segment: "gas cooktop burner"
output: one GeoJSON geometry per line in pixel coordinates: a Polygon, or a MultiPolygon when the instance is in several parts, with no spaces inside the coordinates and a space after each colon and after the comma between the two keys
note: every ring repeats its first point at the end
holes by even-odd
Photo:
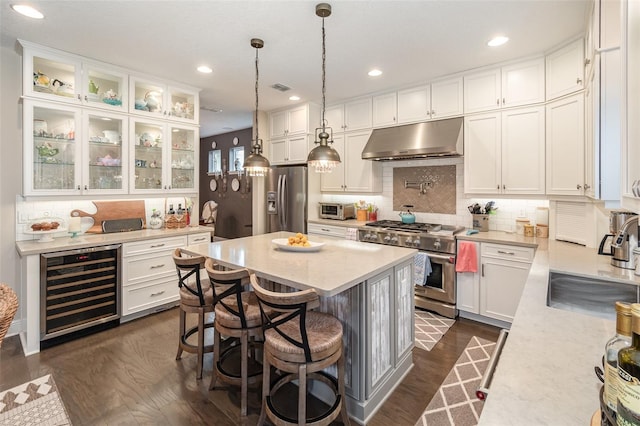
{"type": "Polygon", "coordinates": [[[385,220],[378,221],[367,223],[366,226],[407,231],[415,231],[429,233],[433,232],[434,233],[441,231],[448,231],[452,234],[459,232],[462,228],[453,226],[425,223],[418,223],[408,224],[401,221],[385,220]]]}

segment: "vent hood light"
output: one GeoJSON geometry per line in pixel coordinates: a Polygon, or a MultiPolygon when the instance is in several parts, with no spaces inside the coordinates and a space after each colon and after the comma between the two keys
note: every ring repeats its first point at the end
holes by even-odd
{"type": "Polygon", "coordinates": [[[207,73],[212,73],[212,68],[209,67],[205,65],[202,65],[197,67],[197,71],[201,72],[202,73],[209,74],[207,73]]]}
{"type": "Polygon", "coordinates": [[[495,47],[500,46],[508,42],[509,38],[505,36],[498,36],[493,38],[486,44],[491,47],[495,47]]]}
{"type": "Polygon", "coordinates": [[[372,70],[368,72],[368,75],[372,77],[376,77],[382,75],[382,71],[378,69],[372,69],[372,70]]]}
{"type": "Polygon", "coordinates": [[[42,19],[45,17],[44,16],[41,12],[34,8],[30,6],[26,5],[11,5],[11,8],[15,11],[25,16],[36,19],[42,19]]]}

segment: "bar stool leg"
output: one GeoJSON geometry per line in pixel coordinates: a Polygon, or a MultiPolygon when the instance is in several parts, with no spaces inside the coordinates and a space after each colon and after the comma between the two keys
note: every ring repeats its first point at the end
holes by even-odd
{"type": "Polygon", "coordinates": [[[247,404],[248,382],[248,334],[247,330],[243,330],[241,336],[240,340],[241,346],[241,416],[243,417],[247,415],[247,404]]]}
{"type": "Polygon", "coordinates": [[[179,321],[179,341],[177,353],[176,358],[176,360],[180,360],[183,352],[182,340],[183,340],[185,333],[185,325],[186,313],[180,306],[179,321]]]}
{"type": "Polygon", "coordinates": [[[306,404],[307,382],[307,364],[301,364],[298,369],[298,384],[299,388],[298,405],[298,425],[306,425],[306,404]]]}
{"type": "Polygon", "coordinates": [[[202,379],[203,366],[204,346],[204,310],[201,306],[198,311],[198,347],[197,354],[198,358],[197,363],[197,379],[202,379]]]}
{"type": "Polygon", "coordinates": [[[214,390],[217,380],[217,364],[220,358],[220,334],[214,325],[214,332],[213,363],[212,376],[209,388],[209,390],[214,390]]]}
{"type": "Polygon", "coordinates": [[[262,400],[260,416],[258,422],[258,426],[262,426],[265,424],[266,414],[266,406],[267,404],[266,400],[270,395],[270,386],[271,380],[270,378],[271,366],[268,358],[268,354],[264,351],[263,360],[262,395],[261,400],[262,400]]]}
{"type": "Polygon", "coordinates": [[[345,390],[345,384],[344,380],[345,374],[345,364],[344,351],[343,349],[341,355],[338,361],[338,391],[342,400],[341,412],[341,416],[342,420],[344,426],[350,426],[350,419],[347,412],[347,400],[345,390]]]}

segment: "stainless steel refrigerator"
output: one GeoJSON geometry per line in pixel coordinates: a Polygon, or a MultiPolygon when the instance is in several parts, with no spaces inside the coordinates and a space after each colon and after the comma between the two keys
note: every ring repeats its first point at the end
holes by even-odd
{"type": "Polygon", "coordinates": [[[267,205],[266,212],[267,216],[266,223],[267,232],[285,231],[307,233],[307,216],[308,168],[304,166],[284,166],[282,167],[272,167],[266,180],[266,199],[267,205]]]}

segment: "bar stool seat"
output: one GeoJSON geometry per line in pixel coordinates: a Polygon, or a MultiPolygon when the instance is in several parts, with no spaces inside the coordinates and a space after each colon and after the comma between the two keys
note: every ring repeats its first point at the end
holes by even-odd
{"type": "Polygon", "coordinates": [[[327,426],[340,416],[344,425],[351,425],[346,409],[344,374],[343,328],[341,323],[334,315],[310,310],[319,307],[319,297],[313,289],[289,293],[277,293],[264,289],[259,285],[255,276],[251,276],[251,284],[259,300],[262,316],[264,336],[263,381],[262,409],[258,424],[263,425],[267,417],[277,426],[301,425],[327,426]],[[307,416],[307,384],[308,380],[317,380],[328,386],[334,394],[335,398],[332,406],[319,415],[307,416]],[[274,397],[283,386],[297,379],[298,392],[297,416],[293,416],[283,410],[274,403],[274,397]],[[272,384],[270,377],[272,366],[284,374],[272,384]],[[333,364],[337,365],[337,378],[322,371],[333,364]]]}
{"type": "Polygon", "coordinates": [[[212,259],[206,259],[205,266],[213,288],[215,311],[213,372],[209,390],[215,389],[218,379],[234,386],[241,386],[241,408],[240,413],[243,417],[247,415],[248,386],[260,382],[262,374],[262,367],[259,363],[256,356],[256,349],[262,346],[263,337],[261,315],[257,298],[253,292],[244,290],[249,284],[250,272],[246,269],[223,271],[217,269],[212,259]],[[223,345],[222,338],[239,340],[240,346],[223,345]],[[239,373],[237,367],[239,363],[239,373]]]}
{"type": "Polygon", "coordinates": [[[180,298],[179,311],[179,339],[176,360],[180,360],[183,352],[196,353],[198,357],[197,362],[196,376],[198,380],[202,379],[204,353],[213,352],[213,345],[204,345],[204,339],[205,329],[213,327],[214,321],[206,322],[206,315],[214,311],[214,293],[210,283],[200,281],[200,270],[204,268],[205,260],[204,256],[193,256],[183,255],[182,250],[178,248],[172,253],[177,272],[180,298]],[[186,329],[186,314],[197,314],[198,320],[197,326],[186,329]],[[194,344],[189,342],[189,338],[196,333],[198,341],[194,344]]]}

